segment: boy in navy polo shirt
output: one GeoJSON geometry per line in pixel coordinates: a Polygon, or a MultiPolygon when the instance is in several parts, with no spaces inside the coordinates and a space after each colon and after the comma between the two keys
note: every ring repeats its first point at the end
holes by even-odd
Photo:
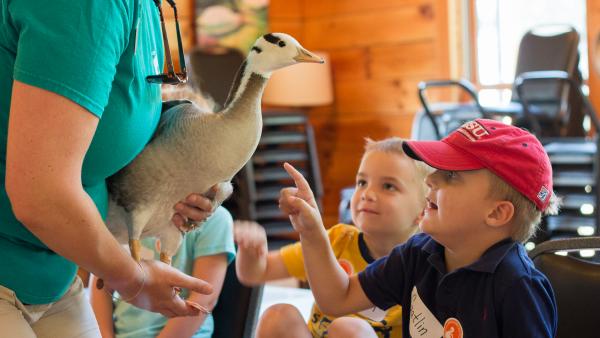
{"type": "Polygon", "coordinates": [[[552,171],[548,157],[539,141],[527,131],[492,120],[479,119],[467,123],[441,141],[408,141],[403,144],[406,154],[437,169],[425,179],[429,188],[428,203],[421,226],[423,233],[413,236],[408,242],[395,248],[389,255],[374,262],[359,274],[348,277],[335,261],[312,192],[301,174],[288,164],[284,166],[294,179],[297,187],[281,190],[280,208],[288,214],[301,239],[308,279],[317,303],[323,312],[338,316],[360,311],[376,306],[385,309],[397,304],[410,311],[403,311],[403,332],[405,337],[453,337],[511,337],[554,337],[557,325],[557,312],[553,291],[546,277],[536,269],[520,243],[528,239],[535,230],[543,213],[555,213],[558,206],[552,192],[552,171]]]}

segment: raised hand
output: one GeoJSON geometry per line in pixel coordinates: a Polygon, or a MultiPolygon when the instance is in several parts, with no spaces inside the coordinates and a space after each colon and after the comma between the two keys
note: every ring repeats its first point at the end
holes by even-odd
{"type": "Polygon", "coordinates": [[[322,219],[313,193],[308,183],[301,173],[288,163],[284,163],[284,168],[294,181],[296,186],[282,189],[279,201],[279,206],[282,211],[289,216],[293,226],[301,234],[313,230],[323,228],[322,219]]]}
{"type": "Polygon", "coordinates": [[[255,222],[249,221],[242,221],[238,220],[234,222],[234,237],[235,241],[238,245],[238,251],[255,258],[265,257],[268,253],[266,232],[265,232],[264,228],[255,222]]]}

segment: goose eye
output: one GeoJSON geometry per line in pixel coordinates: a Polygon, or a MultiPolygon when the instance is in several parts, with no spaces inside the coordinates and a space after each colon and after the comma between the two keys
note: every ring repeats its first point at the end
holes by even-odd
{"type": "Polygon", "coordinates": [[[279,41],[278,43],[279,47],[285,47],[286,45],[287,44],[283,41],[279,41]]]}

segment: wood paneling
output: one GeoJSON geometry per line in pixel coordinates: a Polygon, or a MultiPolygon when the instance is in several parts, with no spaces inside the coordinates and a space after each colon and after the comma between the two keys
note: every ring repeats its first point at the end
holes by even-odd
{"type": "Polygon", "coordinates": [[[432,5],[429,3],[411,6],[402,6],[396,9],[390,9],[379,12],[374,11],[349,15],[318,18],[314,19],[306,18],[304,22],[305,28],[304,41],[305,47],[319,49],[353,48],[361,46],[370,46],[379,44],[405,42],[428,39],[432,38],[435,34],[434,16],[432,5]]]}
{"type": "Polygon", "coordinates": [[[398,78],[390,80],[368,80],[336,82],[335,90],[336,102],[335,104],[336,110],[343,114],[339,119],[352,118],[356,116],[369,115],[380,116],[381,119],[385,119],[389,114],[414,114],[419,105],[417,95],[417,84],[420,79],[398,78]]]}
{"type": "Polygon", "coordinates": [[[329,52],[334,76],[337,82],[356,81],[367,79],[386,80],[410,77],[428,78],[437,75],[440,67],[435,59],[437,55],[433,38],[428,40],[405,43],[397,43],[355,48],[334,49],[329,52]]]}
{"type": "Polygon", "coordinates": [[[426,1],[420,0],[378,0],[374,1],[356,0],[331,1],[313,0],[304,0],[305,4],[305,9],[304,9],[306,17],[315,18],[321,17],[342,16],[350,14],[369,12],[375,12],[379,13],[383,11],[396,9],[408,5],[412,6],[421,4],[426,1]]]}
{"type": "Polygon", "coordinates": [[[330,65],[332,69],[333,76],[336,82],[349,81],[360,81],[371,77],[369,66],[369,58],[368,47],[363,47],[361,48],[351,48],[332,50],[329,51],[330,59],[330,65]]]}
{"type": "Polygon", "coordinates": [[[269,20],[278,19],[282,19],[299,20],[303,19],[304,15],[304,11],[303,0],[269,0],[269,20]]]}
{"type": "MultiPolygon", "coordinates": [[[[178,16],[179,19],[190,19],[195,16],[195,2],[192,0],[178,0],[176,4],[178,16]]],[[[174,19],[174,12],[171,6],[165,1],[163,1],[161,6],[164,18],[167,19],[174,19]]],[[[190,24],[189,29],[194,29],[190,24]]]]}
{"type": "Polygon", "coordinates": [[[274,19],[269,21],[269,32],[281,32],[289,34],[295,38],[299,41],[303,41],[303,26],[302,21],[298,20],[274,19]]]}
{"type": "Polygon", "coordinates": [[[386,79],[402,77],[417,77],[420,79],[432,77],[440,73],[439,61],[436,59],[438,54],[434,39],[428,39],[428,40],[409,43],[393,44],[379,46],[375,46],[370,49],[369,65],[373,79],[386,79]]]}
{"type": "Polygon", "coordinates": [[[304,41],[304,31],[303,22],[304,18],[302,0],[288,0],[284,1],[270,1],[269,6],[269,32],[283,32],[291,35],[299,41],[304,41]]]}

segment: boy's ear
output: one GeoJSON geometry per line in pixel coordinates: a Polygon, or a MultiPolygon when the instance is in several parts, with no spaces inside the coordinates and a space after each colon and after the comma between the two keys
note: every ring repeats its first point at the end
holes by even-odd
{"type": "Polygon", "coordinates": [[[494,206],[488,214],[486,218],[486,224],[493,227],[498,227],[503,226],[511,221],[514,215],[514,205],[509,201],[503,200],[501,201],[494,202],[494,206]]]}

